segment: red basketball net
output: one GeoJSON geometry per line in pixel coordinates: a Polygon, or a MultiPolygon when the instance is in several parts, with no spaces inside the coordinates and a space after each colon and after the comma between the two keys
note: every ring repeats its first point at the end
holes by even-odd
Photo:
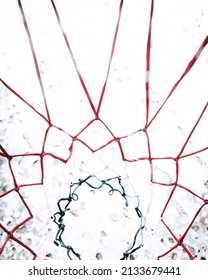
{"type": "MultiPolygon", "coordinates": [[[[90,93],[85,82],[85,78],[79,70],[79,66],[70,44],[70,40],[65,31],[55,1],[51,0],[51,4],[61,32],[74,66],[81,85],[87,98],[89,104],[94,117],[90,119],[78,133],[72,134],[53,122],[51,116],[44,84],[42,77],[38,60],[33,42],[33,38],[21,0],[18,0],[18,5],[27,35],[43,100],[46,114],[42,113],[25,98],[22,97],[21,92],[11,87],[6,81],[6,77],[1,78],[2,87],[7,89],[8,93],[15,96],[45,124],[45,129],[41,152],[36,152],[21,154],[13,154],[8,152],[4,145],[0,145],[0,156],[2,160],[6,161],[13,187],[7,188],[2,186],[0,197],[3,202],[13,195],[27,214],[23,217],[16,217],[15,221],[0,224],[2,239],[0,254],[12,242],[21,246],[26,250],[25,257],[30,258],[29,254],[34,260],[37,256],[29,244],[25,242],[16,236],[16,232],[24,225],[33,218],[32,209],[28,206],[27,201],[21,193],[22,188],[29,188],[32,186],[41,186],[44,184],[45,174],[44,162],[46,157],[51,157],[66,164],[69,161],[73,153],[74,144],[78,142],[94,153],[103,149],[113,143],[119,147],[120,153],[123,161],[131,162],[144,161],[148,162],[151,172],[149,180],[152,184],[159,186],[165,190],[169,187],[170,193],[161,214],[161,220],[164,227],[164,231],[170,235],[173,245],[167,248],[158,258],[162,258],[180,248],[186,253],[189,259],[195,258],[187,242],[191,229],[199,223],[197,223],[199,216],[206,207],[208,201],[201,189],[193,189],[187,184],[180,184],[181,168],[190,168],[186,163],[186,159],[198,156],[199,161],[201,156],[207,152],[208,148],[206,145],[197,150],[187,153],[186,148],[195,132],[207,113],[207,109],[208,103],[206,102],[188,134],[188,136],[181,146],[180,151],[173,156],[167,155],[154,157],[152,153],[152,147],[157,140],[150,136],[150,132],[152,127],[157,120],[176,91],[178,87],[196,64],[203,52],[208,42],[208,37],[206,37],[183,71],[179,78],[174,84],[159,108],[151,119],[149,113],[150,105],[151,58],[151,44],[153,20],[154,0],[151,1],[151,5],[149,21],[149,27],[146,48],[146,72],[145,125],[127,135],[116,136],[113,130],[103,121],[101,111],[105,97],[106,89],[111,72],[111,67],[113,58],[116,51],[116,45],[122,13],[125,7],[124,0],[120,1],[118,16],[111,49],[107,70],[99,99],[98,106],[95,106],[90,93]],[[175,229],[175,225],[169,220],[168,215],[172,208],[173,202],[180,200],[181,197],[185,198],[182,203],[186,204],[186,199],[192,199],[193,207],[190,212],[188,223],[184,221],[184,226],[179,235],[175,229]],[[123,140],[139,133],[145,134],[148,153],[148,157],[128,158],[125,155],[123,140]],[[101,123],[111,136],[109,141],[95,149],[92,147],[80,137],[88,128],[97,122],[101,123]],[[64,133],[69,140],[68,153],[64,157],[58,156],[45,149],[52,128],[64,133]],[[37,178],[35,182],[28,181],[24,184],[19,184],[17,179],[16,166],[25,160],[37,165],[37,178]],[[174,179],[170,182],[166,182],[160,181],[155,178],[155,170],[154,165],[159,162],[164,161],[168,164],[172,164],[174,179]]],[[[7,206],[5,212],[18,206],[4,204],[7,206]]],[[[186,107],[189,104],[184,104],[184,116],[186,113],[186,107]]],[[[192,172],[188,173],[191,178],[195,176],[192,172]]],[[[158,130],[158,134],[162,138],[165,133],[160,135],[161,131],[158,130]]],[[[31,119],[31,128],[33,125],[33,120],[31,119]]],[[[176,202],[175,207],[178,207],[176,202]]]]}

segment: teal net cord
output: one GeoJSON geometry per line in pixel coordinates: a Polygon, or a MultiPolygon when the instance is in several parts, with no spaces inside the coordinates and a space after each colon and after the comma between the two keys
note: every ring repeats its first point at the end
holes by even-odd
{"type": "MultiPolygon", "coordinates": [[[[104,180],[100,180],[94,175],[90,175],[84,179],[79,179],[79,182],[71,183],[69,187],[69,193],[68,197],[60,198],[57,203],[58,211],[51,217],[58,228],[54,242],[57,246],[61,246],[67,250],[67,256],[72,260],[75,258],[81,261],[81,255],[76,251],[72,245],[67,245],[64,241],[62,237],[63,232],[66,230],[67,226],[65,223],[65,217],[68,211],[70,211],[70,204],[74,201],[78,201],[79,197],[77,193],[78,189],[82,186],[87,186],[92,189],[97,190],[104,188],[108,188],[108,194],[111,196],[118,192],[124,200],[124,204],[127,208],[129,205],[129,198],[133,197],[126,193],[121,181],[121,177],[118,176],[104,180]],[[95,178],[99,184],[95,186],[88,180],[95,178]],[[114,187],[113,186],[116,180],[118,188],[114,187]]],[[[123,256],[119,260],[127,260],[131,254],[132,254],[143,246],[143,231],[145,224],[145,220],[141,211],[139,208],[139,200],[138,196],[135,196],[137,203],[134,209],[138,218],[138,228],[134,235],[130,248],[123,252],[123,256]],[[140,235],[140,242],[137,242],[140,235]]]]}

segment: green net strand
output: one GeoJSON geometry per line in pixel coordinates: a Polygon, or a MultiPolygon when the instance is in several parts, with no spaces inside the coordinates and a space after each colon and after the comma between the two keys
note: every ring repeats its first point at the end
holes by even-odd
{"type": "Polygon", "coordinates": [[[70,203],[73,201],[78,201],[79,199],[77,192],[81,185],[85,185],[92,189],[96,190],[104,188],[109,188],[108,193],[111,196],[116,193],[120,194],[123,198],[125,202],[125,206],[129,208],[129,203],[128,199],[133,197],[136,202],[136,206],[134,209],[137,215],[139,223],[138,224],[138,228],[135,233],[130,248],[125,251],[120,259],[121,260],[128,260],[129,256],[138,250],[143,247],[143,230],[145,226],[145,219],[139,207],[139,198],[137,195],[133,196],[127,195],[124,187],[122,184],[120,175],[118,176],[104,180],[101,180],[94,175],[90,175],[84,179],[79,179],[78,182],[71,183],[69,187],[69,193],[68,197],[60,198],[57,203],[58,211],[51,217],[58,228],[54,241],[55,245],[59,246],[59,245],[67,250],[67,255],[70,260],[76,259],[81,260],[81,255],[74,250],[73,246],[69,245],[66,245],[62,237],[62,235],[66,229],[66,226],[64,218],[67,212],[70,211],[70,203]],[[96,183],[99,185],[94,184],[89,180],[96,179],[96,183]],[[116,181],[118,187],[114,187],[116,181]]]}
{"type": "Polygon", "coordinates": [[[63,223],[58,224],[57,222],[57,224],[59,228],[57,232],[56,237],[54,242],[57,246],[61,245],[63,247],[67,250],[67,255],[69,259],[73,260],[72,256],[71,258],[71,253],[75,256],[80,260],[81,260],[80,254],[74,251],[73,247],[69,245],[66,245],[63,240],[62,237],[62,233],[64,232],[65,226],[63,223]]]}
{"type": "Polygon", "coordinates": [[[144,229],[145,225],[145,220],[140,209],[137,207],[136,206],[135,210],[137,214],[140,219],[140,223],[139,227],[134,236],[133,242],[131,247],[125,252],[123,254],[123,258],[122,256],[121,260],[127,260],[129,256],[138,250],[143,247],[143,237],[142,230],[144,229]],[[135,247],[137,242],[137,238],[140,233],[141,240],[140,244],[136,247],[135,247]]]}

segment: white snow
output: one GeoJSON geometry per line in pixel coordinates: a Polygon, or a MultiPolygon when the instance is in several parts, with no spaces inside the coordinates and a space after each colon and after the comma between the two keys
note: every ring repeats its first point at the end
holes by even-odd
{"type": "MultiPolygon", "coordinates": [[[[42,116],[47,117],[47,113],[37,77],[32,54],[19,9],[17,1],[0,0],[0,78],[5,82],[33,107],[31,108],[2,84],[0,86],[0,143],[9,155],[18,155],[11,160],[11,166],[18,185],[25,185],[20,192],[33,214],[33,218],[15,231],[15,236],[36,252],[38,259],[68,259],[64,248],[54,246],[54,241],[57,229],[51,217],[57,210],[57,201],[62,197],[66,197],[71,183],[93,174],[104,180],[121,175],[127,194],[139,196],[141,210],[146,220],[146,225],[143,231],[144,247],[134,254],[135,259],[155,259],[175,244],[172,236],[161,221],[161,215],[167,202],[177,176],[177,165],[175,159],[179,154],[185,156],[179,160],[178,183],[192,192],[178,187],[171,198],[163,217],[165,221],[176,235],[182,235],[190,224],[196,212],[202,204],[202,200],[190,192],[207,199],[208,193],[208,171],[207,150],[197,152],[207,147],[207,109],[204,113],[196,129],[187,141],[189,135],[207,102],[207,58],[208,50],[206,46],[192,69],[185,77],[154,119],[155,114],[164,102],[174,85],[179,79],[207,35],[208,19],[208,4],[206,0],[173,1],[155,0],[153,21],[150,71],[146,73],[146,50],[151,0],[125,0],[114,55],[104,96],[99,115],[104,124],[96,119],[84,130],[89,121],[94,119],[93,108],[98,108],[103,86],[105,81],[118,14],[120,1],[98,0],[55,1],[78,68],[82,76],[92,102],[91,104],[82,87],[63,37],[50,0],[25,0],[21,1],[32,38],[44,88],[49,112],[53,126],[49,130],[45,145],[43,146],[44,136],[48,125],[42,116]],[[146,119],[146,104],[145,81],[147,77],[150,83],[149,121],[153,120],[147,130],[149,140],[144,131],[134,132],[144,128],[146,119]],[[116,137],[129,136],[121,138],[122,152],[119,147],[118,142],[114,141],[104,148],[92,153],[113,138],[112,134],[116,137]],[[140,158],[148,158],[148,139],[151,149],[152,165],[152,170],[148,160],[134,161],[140,158]],[[46,154],[43,160],[44,168],[44,178],[42,178],[40,156],[43,148],[46,154]],[[129,162],[122,161],[121,151],[129,162]],[[77,134],[80,141],[72,141],[77,134]],[[196,153],[191,156],[185,157],[188,153],[196,153]],[[66,163],[57,159],[62,157],[66,163]]],[[[70,213],[66,214],[67,225],[64,233],[67,242],[79,249],[85,259],[95,259],[98,252],[105,259],[117,259],[123,254],[123,247],[129,246],[129,237],[130,227],[134,232],[138,217],[133,217],[131,209],[127,210],[119,199],[99,191],[84,190],[80,195],[80,200],[73,204],[70,213]]],[[[8,160],[0,154],[0,218],[4,227],[11,229],[11,221],[19,223],[28,213],[17,193],[13,192],[4,196],[5,191],[14,189],[13,178],[8,166],[8,160]]],[[[188,248],[197,259],[207,258],[208,248],[206,244],[208,237],[208,210],[206,205],[196,218],[185,239],[188,248]]],[[[1,254],[0,259],[15,259],[32,258],[30,254],[18,244],[10,240],[1,254]]],[[[171,259],[188,259],[187,254],[179,247],[164,258],[171,259]]],[[[0,245],[6,240],[5,231],[0,228],[0,245]]]]}

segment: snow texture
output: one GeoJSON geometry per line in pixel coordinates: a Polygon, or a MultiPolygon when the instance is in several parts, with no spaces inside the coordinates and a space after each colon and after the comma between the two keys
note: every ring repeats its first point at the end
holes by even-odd
{"type": "MultiPolygon", "coordinates": [[[[77,135],[94,116],[90,105],[79,80],[59,27],[50,0],[23,0],[22,3],[32,38],[44,87],[52,123],[56,125],[49,130],[44,151],[65,160],[72,157],[65,163],[49,155],[44,157],[44,182],[40,185],[41,171],[40,157],[34,153],[41,154],[47,122],[0,83],[0,143],[9,155],[20,155],[12,159],[11,164],[17,185],[24,185],[19,192],[32,212],[33,218],[16,229],[13,235],[37,253],[37,259],[68,259],[66,251],[54,244],[57,228],[51,217],[57,210],[57,201],[68,194],[70,183],[93,174],[104,180],[116,176],[121,176],[127,193],[139,196],[140,208],[146,220],[143,236],[143,247],[132,255],[130,259],[155,259],[174,246],[176,242],[171,234],[161,221],[161,215],[172,191],[176,180],[176,162],[172,159],[178,155],[207,101],[208,86],[207,81],[208,51],[206,47],[192,69],[184,79],[148,128],[149,140],[151,144],[152,170],[148,160],[135,161],[139,158],[148,158],[148,140],[144,131],[133,132],[144,127],[146,114],[146,96],[145,92],[146,66],[146,49],[151,1],[125,0],[123,8],[119,31],[106,90],[100,112],[101,121],[97,120],[79,135],[80,141],[73,142],[73,135],[77,135]],[[114,141],[103,149],[96,150],[111,140],[112,136],[106,126],[118,137],[130,135],[121,139],[121,143],[126,161],[122,161],[119,145],[114,141]],[[73,144],[73,154],[69,148],[73,144]]],[[[153,21],[151,53],[150,88],[149,120],[151,120],[164,101],[207,35],[208,19],[208,1],[198,0],[171,1],[159,0],[155,2],[153,21]]],[[[85,259],[118,259],[125,248],[129,248],[129,235],[138,228],[137,219],[133,214],[134,204],[127,208],[119,197],[109,196],[104,190],[94,191],[90,189],[83,189],[77,202],[74,202],[66,216],[66,230],[63,237],[69,244],[73,244],[85,259]]],[[[79,70],[83,77],[93,103],[97,109],[108,65],[118,13],[120,0],[73,0],[68,1],[55,1],[59,13],[79,70]]],[[[17,92],[41,114],[46,116],[46,111],[40,89],[31,51],[18,6],[18,1],[0,0],[0,77],[17,92]]],[[[27,218],[29,214],[18,192],[11,191],[8,195],[1,195],[14,188],[13,178],[8,165],[8,160],[0,155],[0,223],[9,230],[27,218]]],[[[177,188],[170,200],[163,217],[176,236],[182,235],[191,222],[202,203],[201,199],[182,188],[177,188]]],[[[184,186],[204,199],[208,199],[208,150],[181,158],[178,184],[184,186]]],[[[208,259],[208,206],[204,206],[197,216],[184,240],[187,248],[196,259],[208,259]]],[[[207,127],[208,111],[206,110],[199,124],[186,145],[182,155],[193,153],[207,147],[208,131],[207,127]]],[[[31,259],[31,253],[10,238],[1,254],[0,259],[31,259]]],[[[164,257],[164,259],[188,259],[188,254],[179,246],[164,257]]],[[[6,232],[0,227],[0,246],[3,246],[7,236],[6,232]]]]}

